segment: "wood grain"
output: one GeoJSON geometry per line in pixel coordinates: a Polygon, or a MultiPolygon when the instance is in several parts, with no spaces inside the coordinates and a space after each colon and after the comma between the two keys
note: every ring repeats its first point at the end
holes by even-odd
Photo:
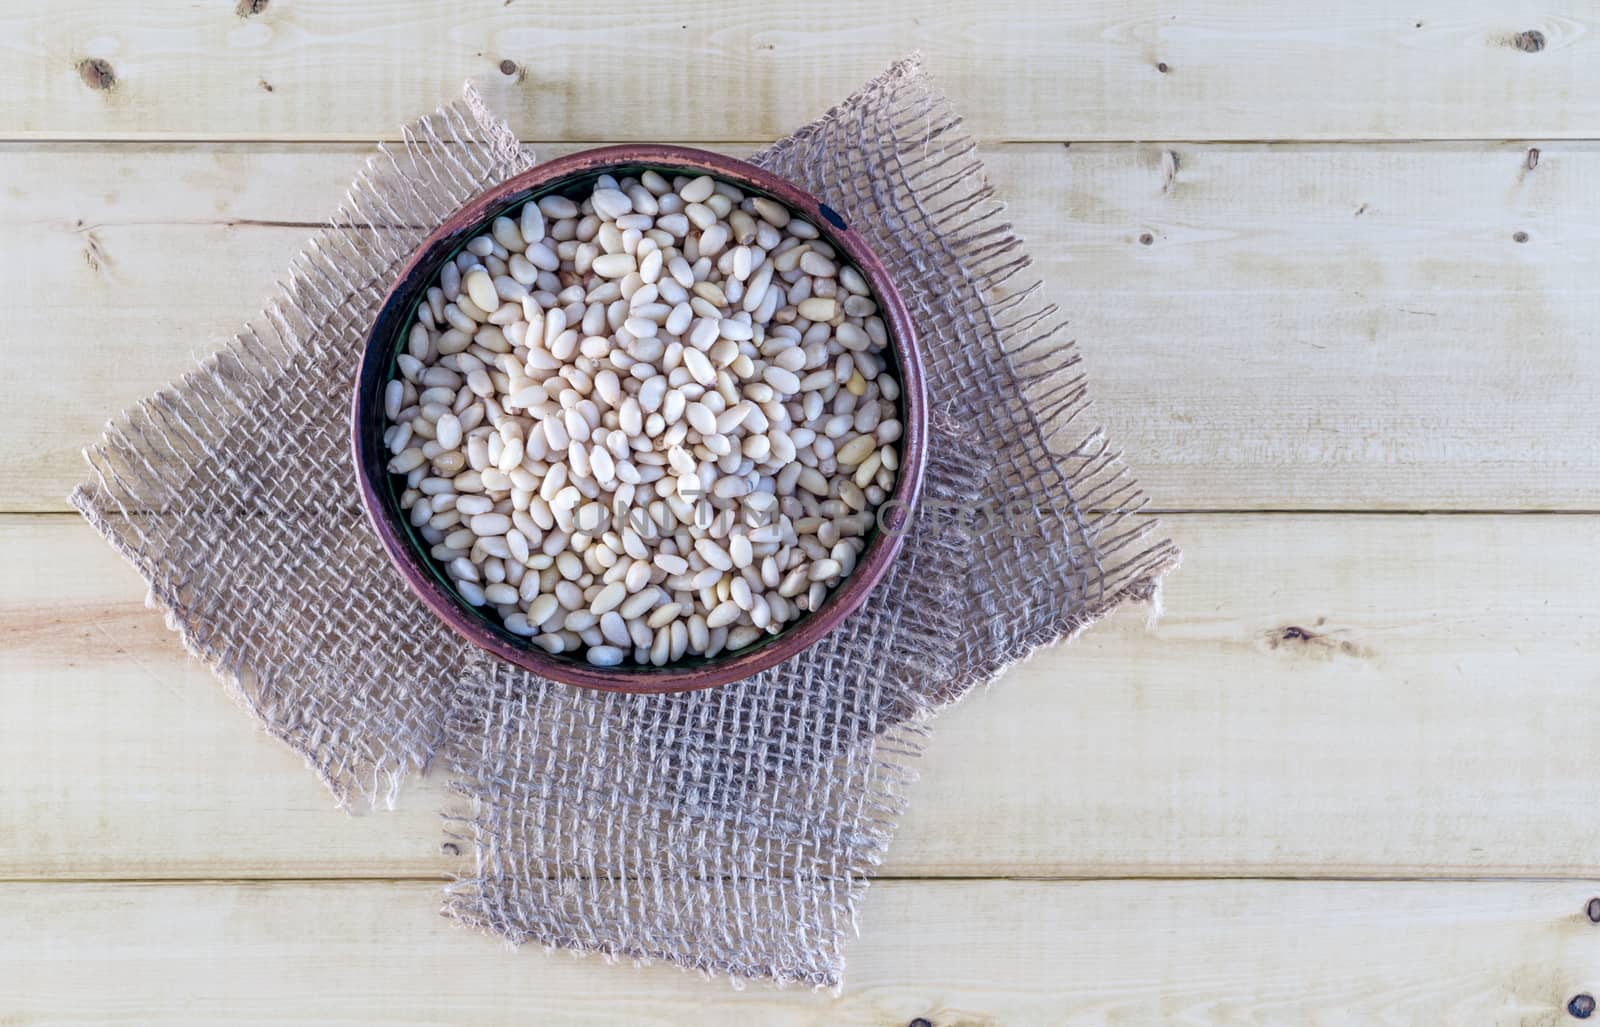
{"type": "Polygon", "coordinates": [[[143,585],[76,517],[0,516],[0,1022],[922,1024],[1555,1027],[1577,994],[1600,995],[1599,933],[1583,909],[1600,894],[1600,823],[1594,816],[1600,593],[1600,233],[1593,211],[1600,166],[1599,13],[1581,0],[1511,5],[1110,0],[787,4],[595,0],[579,10],[526,0],[259,0],[0,3],[0,301],[11,385],[0,431],[0,511],[60,511],[103,420],[186,371],[259,308],[271,281],[335,205],[371,143],[474,82],[546,156],[593,141],[695,141],[739,154],[794,129],[915,48],[965,117],[1087,359],[1097,411],[1160,508],[1205,511],[1166,519],[1187,557],[1153,630],[1135,609],[1027,662],[941,718],[884,875],[867,896],[842,995],[729,989],[662,967],[629,969],[505,949],[438,918],[438,884],[459,860],[439,850],[440,779],[418,782],[395,810],[345,818],[295,757],[259,731],[142,603],[143,585]],[[1370,515],[1374,511],[1569,511],[1569,515],[1370,515]]]}
{"type": "MultiPolygon", "coordinates": [[[[940,718],[886,875],[1600,876],[1600,821],[1586,814],[1600,780],[1591,742],[1600,732],[1593,692],[1600,683],[1600,516],[1336,516],[1208,515],[1170,517],[1165,526],[1188,554],[1165,591],[1166,615],[1152,631],[1135,608],[1068,645],[1043,652],[940,718]]],[[[441,877],[454,863],[439,856],[438,781],[402,795],[400,811],[346,819],[288,750],[257,732],[203,667],[185,656],[156,613],[144,609],[136,576],[75,517],[0,517],[0,560],[15,581],[0,609],[0,824],[0,877],[441,877]]]]}
{"type": "Polygon", "coordinates": [[[528,137],[651,141],[775,137],[820,114],[899,57],[919,49],[980,136],[1000,140],[1513,138],[1591,136],[1600,111],[1596,10],[1578,0],[1556,0],[1532,10],[1486,10],[1443,0],[1414,0],[1402,9],[1380,0],[1289,5],[1205,0],[1176,7],[1151,0],[1042,4],[1009,0],[967,5],[918,0],[873,6],[830,0],[798,5],[602,0],[581,9],[523,0],[471,0],[443,5],[414,0],[368,3],[257,0],[242,5],[165,2],[120,6],[74,0],[49,4],[9,4],[0,13],[0,94],[23,99],[0,108],[0,137],[367,139],[394,135],[399,125],[456,93],[467,77],[528,137]]]}
{"type": "MultiPolygon", "coordinates": [[[[1004,146],[986,154],[994,178],[1086,357],[1098,420],[1108,426],[1157,506],[1169,509],[1600,509],[1600,349],[1589,343],[1600,314],[1600,246],[1589,206],[1600,184],[1600,144],[1504,144],[1369,146],[1004,146]]],[[[311,145],[0,145],[0,234],[21,242],[0,252],[0,269],[15,286],[0,302],[16,339],[15,372],[30,383],[0,425],[0,510],[58,510],[83,469],[76,453],[110,416],[180,375],[258,309],[276,275],[333,206],[361,163],[364,147],[311,145]]],[[[541,145],[547,156],[573,147],[541,145]]],[[[721,144],[742,153],[756,144],[721,144]]]]}
{"type": "Polygon", "coordinates": [[[847,984],[840,995],[754,986],[737,992],[665,966],[627,969],[530,950],[518,952],[456,928],[437,915],[438,890],[423,883],[1,885],[0,1003],[15,1022],[316,1023],[498,1024],[526,1022],[644,1025],[905,1025],[920,1018],[937,1025],[1062,1024],[1162,1024],[1275,1026],[1427,1024],[1431,1027],[1540,1027],[1569,1021],[1564,1009],[1573,996],[1600,990],[1593,926],[1581,911],[1600,881],[1352,884],[1321,882],[924,882],[880,883],[864,901],[862,938],[847,949],[847,984]]]}

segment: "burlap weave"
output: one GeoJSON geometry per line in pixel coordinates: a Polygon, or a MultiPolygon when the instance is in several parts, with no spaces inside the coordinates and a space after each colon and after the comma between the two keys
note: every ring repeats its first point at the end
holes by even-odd
{"type": "Polygon", "coordinates": [[[228,348],[181,381],[118,418],[86,453],[94,474],[72,501],[139,570],[187,648],[212,666],[265,728],[298,751],[345,806],[392,800],[402,778],[442,756],[456,794],[445,825],[467,862],[444,901],[449,915],[509,938],[748,977],[837,985],[855,904],[888,845],[931,713],[1034,649],[1069,636],[1126,599],[1150,600],[1178,552],[1153,536],[1136,487],[1101,434],[1075,426],[1087,400],[1077,356],[1040,291],[959,121],[913,60],[900,63],[822,118],[753,158],[823,198],[865,236],[897,280],[918,327],[935,409],[926,501],[894,570],[840,630],[789,663],[724,689],[635,698],[566,689],[481,654],[442,628],[403,587],[364,521],[347,455],[349,392],[365,332],[398,265],[438,221],[475,194],[534,162],[473,94],[407,127],[404,144],[375,156],[330,224],[295,262],[282,293],[228,348]]]}

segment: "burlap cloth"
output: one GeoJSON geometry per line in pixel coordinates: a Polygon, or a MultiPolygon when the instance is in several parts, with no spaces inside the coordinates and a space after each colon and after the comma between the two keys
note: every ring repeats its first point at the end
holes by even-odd
{"type": "Polygon", "coordinates": [[[188,649],[211,665],[263,727],[301,754],[345,807],[391,802],[402,778],[435,762],[447,764],[456,795],[445,826],[465,864],[445,895],[446,914],[513,940],[676,964],[731,976],[838,985],[855,904],[888,846],[930,714],[1033,650],[1071,635],[1125,600],[1150,600],[1178,552],[1153,536],[1136,487],[1101,434],[1075,423],[1088,402],[1077,356],[994,198],[971,138],[913,59],[753,159],[823,198],[865,236],[896,279],[918,327],[935,411],[926,503],[892,573],[842,629],[790,663],[733,686],[679,695],[632,697],[571,690],[485,656],[441,627],[392,572],[360,508],[347,449],[349,393],[364,334],[399,263],[456,206],[535,161],[473,93],[407,127],[403,144],[375,155],[332,221],[295,261],[280,295],[221,354],[113,422],[86,455],[93,472],[71,501],[140,572],[188,649]]]}

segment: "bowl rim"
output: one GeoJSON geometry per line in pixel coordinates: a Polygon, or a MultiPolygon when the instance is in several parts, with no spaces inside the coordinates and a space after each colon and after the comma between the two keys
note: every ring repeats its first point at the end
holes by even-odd
{"type": "Polygon", "coordinates": [[[627,144],[584,149],[534,166],[481,193],[454,211],[412,251],[395,276],[367,333],[352,391],[351,454],[364,510],[389,559],[413,593],[455,634],[500,658],[552,680],[584,688],[634,694],[689,691],[729,684],[776,666],[809,648],[855,612],[885,575],[901,548],[922,489],[928,426],[926,384],[913,321],[889,273],[865,241],[837,211],[791,181],[739,159],[696,148],[662,144],[627,144]],[[532,197],[559,191],[563,181],[638,166],[688,174],[705,174],[776,199],[805,218],[860,271],[870,287],[889,334],[901,388],[901,463],[894,490],[880,506],[880,525],[851,575],[820,606],[790,627],[745,651],[691,666],[605,668],[556,657],[531,644],[517,645],[488,628],[436,579],[429,557],[410,543],[397,506],[392,511],[379,490],[388,491],[387,471],[376,481],[368,469],[387,465],[388,455],[381,445],[382,394],[415,298],[432,285],[443,262],[494,217],[532,197]],[[365,430],[375,417],[379,430],[365,430]]]}

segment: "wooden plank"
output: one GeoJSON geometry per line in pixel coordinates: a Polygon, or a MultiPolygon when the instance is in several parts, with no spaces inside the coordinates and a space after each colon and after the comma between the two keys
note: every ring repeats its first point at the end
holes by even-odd
{"type": "MultiPolygon", "coordinates": [[[[1600,516],[1205,515],[1171,517],[1165,526],[1186,550],[1186,562],[1167,587],[1163,620],[1147,631],[1142,610],[1128,610],[1069,645],[1045,651],[939,719],[913,802],[884,871],[888,875],[1062,876],[1600,876],[1600,820],[1587,814],[1600,781],[1591,740],[1599,735],[1600,516]]],[[[74,517],[0,517],[0,559],[12,582],[0,606],[0,851],[0,877],[441,876],[451,864],[438,856],[438,784],[404,794],[399,812],[345,819],[292,754],[259,733],[143,605],[137,578],[74,517]]]]}
{"type": "Polygon", "coordinates": [[[756,985],[737,991],[666,966],[634,967],[521,951],[463,932],[437,915],[437,890],[423,883],[307,883],[176,885],[0,885],[1,1003],[14,1021],[43,1024],[116,1020],[171,1023],[513,1023],[538,1010],[538,1023],[769,1025],[1004,1024],[1360,1025],[1425,1023],[1443,1027],[1565,1024],[1569,1001],[1600,990],[1600,932],[1582,912],[1600,882],[881,882],[865,898],[861,939],[847,948],[846,984],[840,995],[756,985]]]}
{"type": "Polygon", "coordinates": [[[578,139],[711,139],[776,137],[824,111],[896,59],[918,48],[982,137],[1013,140],[1467,138],[1591,136],[1600,111],[1595,9],[1577,0],[1559,0],[1532,11],[1483,11],[1447,0],[1415,0],[1402,10],[1382,0],[1285,5],[1259,0],[1172,5],[1104,0],[1063,5],[997,0],[976,7],[918,0],[872,8],[841,0],[787,6],[608,0],[585,5],[581,18],[549,4],[484,0],[439,5],[418,1],[297,3],[263,0],[208,5],[204,10],[173,2],[110,9],[91,0],[9,5],[0,15],[0,94],[17,98],[0,112],[0,137],[353,138],[392,136],[399,125],[455,94],[466,77],[481,81],[488,99],[526,135],[578,139]]]}
{"type": "Polygon", "coordinates": [[[1600,185],[1600,147],[1511,143],[1401,146],[1176,146],[1072,148],[1059,177],[1033,171],[1034,150],[1001,163],[1000,182],[1014,190],[1019,222],[1032,240],[1086,355],[1099,414],[1160,506],[1185,509],[1594,509],[1600,505],[1600,409],[1590,400],[1600,382],[1600,350],[1589,343],[1600,312],[1595,243],[1600,229],[1588,199],[1600,185]]]}
{"type": "MultiPolygon", "coordinates": [[[[1589,340],[1600,317],[1600,259],[1591,198],[1600,187],[1600,144],[1502,144],[1369,146],[1006,146],[988,152],[991,171],[1086,356],[1098,412],[1158,506],[1170,509],[1600,509],[1600,351],[1589,340]]],[[[362,160],[363,147],[277,144],[190,146],[14,144],[0,148],[0,235],[20,242],[0,253],[0,271],[14,286],[0,302],[14,337],[13,373],[27,383],[0,426],[0,510],[58,510],[83,469],[76,454],[107,418],[183,372],[257,309],[275,277],[338,198],[362,160]]]]}

